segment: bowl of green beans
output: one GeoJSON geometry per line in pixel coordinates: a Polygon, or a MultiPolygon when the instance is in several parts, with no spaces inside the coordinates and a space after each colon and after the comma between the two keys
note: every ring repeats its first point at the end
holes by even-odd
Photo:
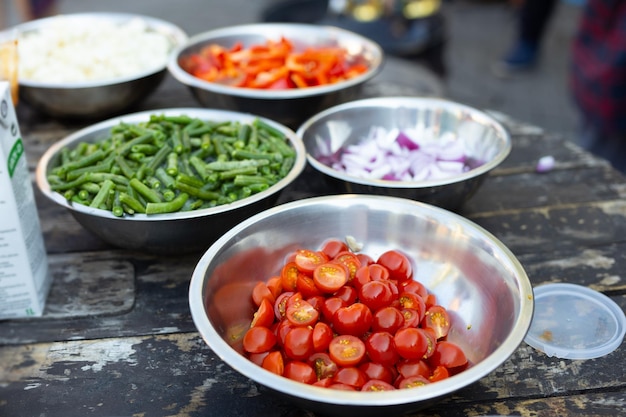
{"type": "Polygon", "coordinates": [[[51,146],[39,160],[36,171],[36,183],[44,196],[67,209],[82,226],[113,246],[155,253],[186,253],[204,249],[232,227],[251,216],[274,205],[281,192],[299,176],[306,164],[304,145],[291,129],[272,120],[253,115],[224,110],[192,108],[174,108],[139,112],[106,120],[77,131],[51,146]]]}

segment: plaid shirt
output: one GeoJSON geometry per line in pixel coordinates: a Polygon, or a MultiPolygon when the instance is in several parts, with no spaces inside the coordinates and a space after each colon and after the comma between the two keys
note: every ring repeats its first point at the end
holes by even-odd
{"type": "Polygon", "coordinates": [[[570,84],[574,100],[581,110],[586,122],[603,134],[626,134],[626,0],[588,0],[581,17],[580,26],[573,42],[570,84]]]}

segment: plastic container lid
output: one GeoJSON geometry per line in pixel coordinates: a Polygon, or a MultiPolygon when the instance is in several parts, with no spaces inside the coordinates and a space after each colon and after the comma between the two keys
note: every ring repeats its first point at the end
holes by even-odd
{"type": "Polygon", "coordinates": [[[533,318],[525,342],[534,348],[543,352],[550,356],[571,359],[589,359],[603,356],[617,349],[621,344],[626,332],[626,316],[620,307],[612,300],[603,294],[583,286],[565,283],[540,285],[534,289],[535,308],[533,318]]]}

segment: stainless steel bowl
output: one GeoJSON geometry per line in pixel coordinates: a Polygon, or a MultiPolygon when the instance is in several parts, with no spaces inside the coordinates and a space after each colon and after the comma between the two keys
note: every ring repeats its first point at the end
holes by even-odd
{"type": "MultiPolygon", "coordinates": [[[[55,117],[81,119],[100,119],[118,114],[143,100],[159,86],[167,73],[165,64],[161,67],[128,76],[97,81],[65,83],[42,82],[19,78],[19,93],[22,100],[40,111],[55,117]]],[[[95,12],[59,15],[23,23],[11,28],[4,36],[15,35],[19,38],[30,33],[40,31],[59,21],[76,22],[104,21],[122,24],[138,18],[145,22],[149,30],[163,35],[170,42],[170,50],[187,41],[187,34],[174,24],[152,17],[134,14],[95,12]]]]}
{"type": "Polygon", "coordinates": [[[253,113],[272,119],[295,129],[297,125],[315,113],[338,103],[354,99],[362,84],[374,77],[380,70],[383,60],[383,52],[379,45],[360,35],[338,28],[320,25],[280,23],[261,23],[229,27],[213,30],[193,36],[185,45],[178,47],[170,57],[168,69],[177,80],[188,86],[200,104],[207,107],[214,107],[253,113]],[[325,86],[285,90],[267,90],[227,86],[202,80],[190,74],[180,66],[180,58],[190,54],[199,52],[203,47],[213,43],[229,47],[240,41],[245,47],[262,43],[269,39],[278,40],[283,36],[293,42],[296,47],[336,45],[347,49],[351,55],[364,57],[369,66],[369,71],[353,79],[325,86]]]}
{"type": "Polygon", "coordinates": [[[194,322],[204,340],[219,357],[238,372],[303,407],[324,415],[391,416],[424,408],[489,374],[510,357],[522,341],[530,325],[534,306],[532,287],[523,268],[513,254],[490,233],[465,218],[440,208],[406,199],[384,196],[339,195],[306,199],[284,204],[262,212],[234,227],[220,238],[205,252],[193,272],[189,293],[190,308],[194,322]],[[413,389],[381,392],[347,392],[305,385],[271,373],[252,363],[230,344],[233,326],[245,326],[252,318],[253,310],[250,303],[241,302],[251,295],[252,288],[258,280],[266,280],[277,273],[287,254],[297,248],[317,248],[328,238],[344,238],[349,235],[364,245],[362,251],[375,258],[388,249],[401,249],[414,260],[415,275],[451,313],[452,328],[448,338],[462,347],[472,365],[461,373],[439,382],[413,389]]]}
{"type": "Polygon", "coordinates": [[[317,114],[306,121],[296,131],[306,145],[308,162],[327,179],[331,186],[340,192],[386,195],[408,198],[429,203],[455,211],[475,193],[490,171],[502,163],[510,153],[512,145],[509,133],[500,123],[486,113],[465,105],[444,99],[412,97],[385,97],[359,100],[335,106],[317,114]],[[461,174],[443,179],[430,179],[419,181],[397,181],[360,178],[332,168],[323,161],[331,155],[338,156],[345,150],[346,146],[362,142],[369,136],[371,127],[379,126],[387,130],[395,128],[401,131],[410,128],[424,131],[433,129],[440,134],[451,132],[457,134],[457,140],[462,141],[467,159],[481,164],[461,174]]]}
{"type": "Polygon", "coordinates": [[[112,245],[119,247],[157,253],[179,253],[203,250],[232,227],[250,216],[274,205],[282,190],[295,180],[302,171],[306,163],[304,147],[293,131],[282,125],[267,119],[262,120],[282,132],[296,151],[297,156],[294,165],[288,175],[266,190],[229,204],[219,205],[212,208],[166,214],[147,215],[143,214],[135,214],[131,216],[117,217],[108,211],[69,202],[60,194],[51,190],[47,175],[51,168],[57,165],[61,150],[65,147],[71,148],[80,142],[94,142],[106,136],[110,129],[121,122],[136,123],[147,121],[152,114],[183,115],[215,121],[239,121],[243,123],[251,123],[256,116],[220,110],[189,108],[173,108],[140,112],[110,119],[93,125],[73,133],[50,147],[39,160],[36,171],[36,184],[43,194],[55,203],[68,209],[75,219],[85,228],[112,245]]]}

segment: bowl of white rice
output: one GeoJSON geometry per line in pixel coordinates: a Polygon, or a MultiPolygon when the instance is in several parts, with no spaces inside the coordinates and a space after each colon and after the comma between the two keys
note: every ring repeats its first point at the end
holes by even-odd
{"type": "Polygon", "coordinates": [[[139,103],[156,89],[165,76],[168,56],[173,49],[187,41],[187,34],[174,24],[152,17],[126,13],[79,13],[54,16],[23,23],[3,32],[0,36],[12,36],[17,38],[19,59],[18,72],[20,99],[38,110],[54,117],[86,119],[100,119],[120,113],[139,103]]]}

